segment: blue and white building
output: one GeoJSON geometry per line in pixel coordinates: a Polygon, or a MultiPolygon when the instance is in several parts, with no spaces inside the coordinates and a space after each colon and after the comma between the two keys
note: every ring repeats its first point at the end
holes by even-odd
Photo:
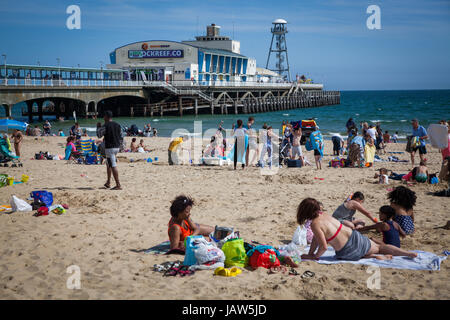
{"type": "Polygon", "coordinates": [[[110,69],[118,69],[127,70],[128,76],[131,80],[166,81],[176,85],[192,85],[196,84],[209,85],[217,85],[244,82],[257,82],[256,60],[240,54],[240,42],[220,35],[220,26],[213,25],[207,26],[207,36],[197,36],[195,40],[178,42],[165,40],[153,40],[136,42],[119,47],[110,53],[110,63],[106,66],[110,69]]]}

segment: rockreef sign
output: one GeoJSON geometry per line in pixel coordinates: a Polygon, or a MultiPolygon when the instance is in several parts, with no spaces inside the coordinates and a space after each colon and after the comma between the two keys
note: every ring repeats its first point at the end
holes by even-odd
{"type": "Polygon", "coordinates": [[[184,51],[182,50],[129,50],[128,53],[128,58],[132,59],[139,58],[183,58],[184,56],[184,51]]]}

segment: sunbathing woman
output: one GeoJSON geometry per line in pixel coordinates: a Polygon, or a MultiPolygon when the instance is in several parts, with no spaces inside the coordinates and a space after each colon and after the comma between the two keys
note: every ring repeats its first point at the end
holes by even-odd
{"type": "Polygon", "coordinates": [[[382,244],[378,244],[368,238],[357,231],[349,228],[340,223],[339,221],[320,210],[320,206],[318,201],[312,198],[305,198],[299,205],[297,211],[297,221],[299,225],[303,225],[307,220],[312,220],[311,226],[314,236],[309,253],[301,256],[302,259],[310,259],[317,260],[327,251],[327,243],[333,247],[336,253],[337,259],[357,261],[362,258],[376,258],[382,260],[387,260],[392,258],[392,256],[405,256],[413,258],[417,257],[416,253],[404,250],[391,245],[382,244]]]}
{"type": "Polygon", "coordinates": [[[190,216],[191,209],[194,204],[194,200],[181,194],[173,200],[170,208],[171,218],[168,225],[168,233],[170,241],[170,249],[185,249],[184,241],[186,237],[193,235],[200,235],[207,236],[213,232],[214,228],[210,226],[198,224],[193,222],[190,216]]]}
{"type": "Polygon", "coordinates": [[[413,233],[415,229],[414,224],[414,217],[413,206],[415,205],[417,197],[415,192],[406,187],[402,186],[398,186],[392,191],[388,194],[388,198],[390,201],[390,206],[394,208],[396,212],[396,214],[393,220],[398,223],[405,232],[408,235],[413,233]]]}
{"type": "Polygon", "coordinates": [[[352,229],[359,229],[365,225],[364,221],[360,219],[356,219],[353,217],[357,210],[367,216],[371,220],[376,223],[377,219],[373,218],[370,212],[365,209],[362,205],[364,201],[364,197],[363,193],[359,192],[355,192],[351,197],[351,199],[347,200],[337,208],[334,212],[332,216],[344,225],[352,229]]]}

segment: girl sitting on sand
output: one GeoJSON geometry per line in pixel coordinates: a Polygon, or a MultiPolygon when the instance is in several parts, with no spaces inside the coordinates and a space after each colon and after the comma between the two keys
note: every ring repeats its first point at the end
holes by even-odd
{"type": "Polygon", "coordinates": [[[67,141],[65,152],[65,160],[69,160],[72,153],[78,152],[73,142],[75,141],[75,137],[73,136],[69,136],[66,141],[67,141]]]}
{"type": "Polygon", "coordinates": [[[390,200],[390,204],[395,210],[396,214],[393,220],[398,223],[405,232],[408,235],[413,233],[415,229],[414,224],[414,216],[413,207],[415,204],[417,198],[415,192],[406,187],[402,186],[398,186],[392,191],[388,195],[388,199],[390,200]]]}
{"type": "Polygon", "coordinates": [[[301,256],[302,259],[312,259],[317,260],[326,252],[328,244],[332,246],[336,253],[336,258],[344,260],[349,260],[356,261],[362,258],[376,258],[382,260],[390,259],[394,256],[405,256],[413,258],[417,257],[416,253],[404,250],[391,245],[383,244],[378,244],[368,238],[357,231],[353,230],[342,224],[336,219],[321,211],[318,201],[312,198],[305,198],[299,205],[297,211],[297,221],[299,225],[303,225],[307,220],[312,220],[311,227],[314,237],[310,247],[309,253],[301,256]]]}
{"type": "Polygon", "coordinates": [[[362,192],[356,192],[335,210],[332,216],[346,226],[352,229],[358,229],[364,226],[365,224],[363,220],[357,219],[353,217],[357,210],[367,216],[371,220],[376,223],[378,221],[372,217],[371,213],[365,209],[362,205],[364,201],[364,196],[362,192]]]}
{"type": "MultiPolygon", "coordinates": [[[[361,228],[359,231],[364,231],[374,229],[378,232],[383,232],[383,243],[395,246],[400,248],[400,236],[405,238],[406,234],[402,229],[393,219],[395,215],[395,209],[390,206],[385,205],[379,208],[379,215],[381,222],[373,225],[361,228]]],[[[376,240],[372,240],[377,243],[380,244],[380,242],[376,240]]]]}
{"type": "Polygon", "coordinates": [[[389,184],[388,170],[385,168],[380,168],[379,171],[379,173],[375,173],[374,177],[375,179],[378,178],[378,184],[389,184]]]}
{"type": "Polygon", "coordinates": [[[168,227],[168,233],[170,241],[170,249],[185,249],[184,241],[186,237],[194,235],[200,235],[207,236],[213,232],[214,228],[210,226],[198,224],[192,221],[190,211],[195,202],[192,198],[181,195],[175,198],[171,203],[170,212],[172,217],[169,222],[168,227]]]}

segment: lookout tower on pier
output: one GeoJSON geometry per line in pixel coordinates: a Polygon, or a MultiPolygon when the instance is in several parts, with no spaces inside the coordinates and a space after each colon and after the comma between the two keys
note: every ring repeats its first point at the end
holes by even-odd
{"type": "Polygon", "coordinates": [[[271,53],[274,52],[276,58],[275,65],[276,69],[269,69],[276,72],[281,75],[285,79],[289,81],[291,79],[290,75],[288,57],[286,40],[287,26],[287,21],[283,19],[277,19],[272,22],[273,26],[271,29],[272,37],[271,45],[270,46],[266,66],[268,70],[271,53]],[[275,40],[275,46],[274,43],[274,38],[275,40]]]}

